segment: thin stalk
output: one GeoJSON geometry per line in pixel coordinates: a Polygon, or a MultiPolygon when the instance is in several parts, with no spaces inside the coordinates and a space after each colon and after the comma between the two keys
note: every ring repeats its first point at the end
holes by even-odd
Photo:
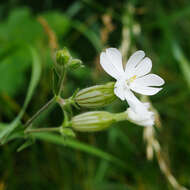
{"type": "Polygon", "coordinates": [[[114,116],[116,121],[120,121],[127,120],[127,113],[126,112],[123,112],[115,114],[115,116],[114,116]]]}
{"type": "Polygon", "coordinates": [[[65,76],[66,71],[64,69],[62,76],[61,77],[59,89],[58,94],[59,97],[61,95],[62,87],[64,82],[65,76]]]}
{"type": "Polygon", "coordinates": [[[60,131],[60,127],[54,127],[52,128],[42,128],[32,129],[28,129],[24,132],[27,133],[32,133],[45,132],[59,132],[60,131]]]}
{"type": "Polygon", "coordinates": [[[55,102],[56,98],[54,97],[51,99],[41,108],[27,121],[24,127],[26,128],[31,125],[34,120],[39,117],[39,115],[47,109],[51,104],[55,102]]]}

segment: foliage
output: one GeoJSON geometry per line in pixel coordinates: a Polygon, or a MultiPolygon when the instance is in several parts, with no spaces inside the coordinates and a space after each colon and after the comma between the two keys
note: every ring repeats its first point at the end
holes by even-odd
{"type": "MultiPolygon", "coordinates": [[[[190,41],[190,5],[189,1],[151,1],[147,0],[141,1],[103,1],[93,0],[71,1],[53,1],[29,2],[21,1],[8,1],[0,3],[0,73],[1,77],[0,84],[0,141],[4,144],[1,148],[0,171],[0,189],[58,189],[87,189],[104,190],[109,189],[126,190],[145,189],[158,190],[173,189],[159,169],[156,158],[151,161],[146,161],[146,145],[142,138],[143,128],[125,121],[115,124],[106,131],[94,133],[76,133],[76,139],[66,139],[53,133],[40,133],[31,136],[28,142],[23,136],[23,126],[34,113],[52,97],[52,69],[54,62],[55,54],[51,53],[57,48],[68,47],[73,57],[81,59],[85,67],[74,70],[68,72],[64,87],[63,98],[69,98],[77,88],[84,88],[97,84],[103,84],[111,79],[99,68],[99,53],[106,47],[119,47],[123,42],[123,31],[129,32],[128,56],[137,49],[143,49],[153,61],[154,71],[167,81],[163,90],[157,95],[151,98],[154,106],[161,116],[162,129],[156,131],[156,135],[164,151],[164,157],[180,184],[190,188],[190,166],[189,137],[190,133],[189,122],[190,109],[189,100],[189,57],[188,53],[190,41]],[[56,36],[58,47],[52,47],[52,33],[43,24],[39,18],[43,18],[56,36]]],[[[62,112],[58,107],[53,106],[35,121],[34,125],[41,127],[58,126],[62,123],[62,112]]],[[[111,112],[120,112],[126,110],[126,104],[118,100],[104,109],[111,112]]],[[[75,109],[73,114],[80,112],[75,109]]],[[[82,110],[87,111],[87,107],[82,110]]]]}

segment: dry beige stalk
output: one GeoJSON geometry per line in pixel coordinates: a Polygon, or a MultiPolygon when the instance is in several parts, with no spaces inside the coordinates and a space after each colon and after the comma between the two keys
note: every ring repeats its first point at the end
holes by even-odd
{"type": "Polygon", "coordinates": [[[112,23],[112,18],[110,14],[104,14],[102,17],[102,19],[104,26],[101,30],[100,33],[101,31],[101,40],[103,44],[106,44],[107,41],[110,33],[115,29],[115,27],[112,23]]]}
{"type": "MultiPolygon", "coordinates": [[[[112,18],[111,14],[105,13],[107,14],[103,14],[101,18],[102,18],[103,25],[100,31],[101,36],[100,34],[101,41],[104,47],[106,45],[107,41],[109,38],[110,33],[114,31],[115,27],[112,22],[112,18]]],[[[95,58],[94,63],[95,61],[95,69],[94,76],[92,76],[96,79],[99,75],[99,73],[103,71],[99,63],[99,60],[100,58],[98,54],[95,58]]]]}
{"type": "Polygon", "coordinates": [[[40,15],[37,19],[38,21],[42,26],[44,30],[47,35],[49,42],[49,46],[51,50],[51,54],[53,59],[55,59],[54,55],[56,50],[60,47],[59,46],[58,44],[56,35],[49,25],[45,18],[44,18],[41,16],[40,15]]]}
{"type": "Polygon", "coordinates": [[[120,49],[122,55],[124,60],[122,61],[126,62],[126,61],[129,51],[131,43],[131,27],[134,27],[131,24],[131,16],[134,12],[134,8],[131,4],[127,4],[129,5],[125,8],[126,10],[124,16],[123,14],[122,22],[123,26],[122,33],[122,41],[120,49]]]}

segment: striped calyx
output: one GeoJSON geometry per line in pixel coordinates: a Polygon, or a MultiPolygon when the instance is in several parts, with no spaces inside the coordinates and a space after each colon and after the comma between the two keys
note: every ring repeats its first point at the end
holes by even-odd
{"type": "Polygon", "coordinates": [[[84,89],[79,91],[74,98],[76,103],[82,107],[95,108],[102,107],[107,105],[113,102],[116,98],[115,94],[114,93],[114,82],[111,82],[104,85],[98,85],[87,88],[84,89]]]}
{"type": "Polygon", "coordinates": [[[99,131],[103,130],[107,128],[115,121],[114,114],[104,111],[90,111],[92,112],[87,112],[73,117],[71,121],[71,125],[74,130],[84,132],[90,132],[99,131]]]}

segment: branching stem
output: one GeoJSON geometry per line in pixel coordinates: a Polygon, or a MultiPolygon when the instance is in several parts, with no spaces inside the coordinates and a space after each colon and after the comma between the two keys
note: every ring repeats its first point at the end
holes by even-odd
{"type": "Polygon", "coordinates": [[[62,90],[65,77],[65,75],[66,71],[64,70],[61,77],[60,82],[59,91],[58,92],[58,96],[62,95],[61,94],[61,92],[62,90]]]}
{"type": "Polygon", "coordinates": [[[54,97],[51,99],[41,108],[27,121],[24,127],[26,128],[31,125],[33,121],[37,118],[38,118],[39,115],[46,110],[47,110],[47,109],[51,104],[55,102],[56,98],[57,97],[54,97]]]}
{"type": "Polygon", "coordinates": [[[30,133],[43,132],[59,132],[60,131],[60,127],[53,127],[51,128],[42,128],[32,129],[28,129],[24,132],[26,133],[30,133]]]}

